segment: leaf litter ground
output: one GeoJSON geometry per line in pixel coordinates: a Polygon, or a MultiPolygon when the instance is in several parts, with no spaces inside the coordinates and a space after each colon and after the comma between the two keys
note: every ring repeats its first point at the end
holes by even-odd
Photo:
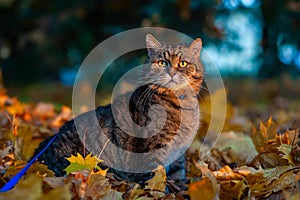
{"type": "MultiPolygon", "coordinates": [[[[96,166],[101,160],[90,155],[84,157],[80,154],[69,157],[70,164],[66,169],[67,175],[63,177],[55,177],[53,172],[44,165],[36,163],[31,167],[19,183],[9,192],[0,194],[0,199],[108,199],[134,199],[139,200],[168,199],[190,199],[194,200],[205,199],[300,199],[299,181],[300,177],[300,161],[299,132],[300,106],[296,100],[278,99],[269,105],[260,110],[253,107],[234,106],[228,102],[224,127],[221,133],[212,128],[209,138],[203,143],[211,118],[209,98],[204,97],[200,103],[203,114],[201,122],[202,126],[192,145],[186,153],[187,191],[180,190],[172,180],[166,180],[166,173],[162,166],[153,171],[154,177],[147,181],[145,186],[141,186],[135,183],[117,179],[111,174],[96,166]],[[221,134],[220,138],[211,150],[207,144],[214,141],[221,134]],[[164,192],[167,185],[170,189],[168,193],[164,192]]],[[[56,132],[60,126],[73,117],[70,107],[64,106],[58,109],[52,103],[45,103],[29,104],[20,102],[17,98],[9,97],[5,91],[0,91],[0,124],[1,128],[0,137],[0,156],[1,160],[0,167],[0,183],[1,187],[16,174],[19,170],[23,168],[41,141],[56,132]]],[[[216,91],[213,95],[221,95],[226,91],[216,91]]]]}

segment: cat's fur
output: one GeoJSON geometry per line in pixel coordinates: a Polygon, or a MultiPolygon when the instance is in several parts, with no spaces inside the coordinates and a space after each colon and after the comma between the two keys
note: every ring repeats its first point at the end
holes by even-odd
{"type": "MultiPolygon", "coordinates": [[[[119,147],[131,152],[140,153],[150,152],[162,148],[168,144],[177,133],[181,122],[180,114],[185,105],[191,108],[191,115],[196,111],[188,98],[198,98],[194,95],[199,93],[203,78],[203,68],[200,62],[199,57],[202,44],[200,39],[194,40],[189,46],[185,45],[160,44],[152,35],[146,35],[146,43],[149,57],[144,68],[144,77],[148,84],[143,85],[136,90],[131,97],[125,94],[120,96],[116,100],[119,112],[115,112],[122,117],[122,110],[129,97],[129,111],[132,119],[123,119],[131,121],[138,125],[144,127],[154,120],[149,117],[149,110],[152,105],[159,104],[163,106],[166,111],[167,119],[162,129],[156,134],[147,138],[140,138],[129,135],[123,131],[115,122],[112,111],[111,105],[99,107],[95,110],[81,115],[76,118],[77,123],[75,128],[74,120],[68,122],[60,128],[59,135],[52,145],[37,160],[42,162],[55,172],[56,176],[61,176],[65,174],[64,169],[70,164],[65,158],[73,154],[79,153],[83,155],[89,153],[84,146],[77,133],[78,128],[83,130],[88,129],[88,134],[97,128],[96,123],[100,124],[103,131],[112,143],[119,147]],[[187,66],[182,68],[178,65],[180,61],[187,61],[187,66]],[[97,117],[97,121],[93,121],[90,117],[94,111],[97,117]],[[175,95],[174,90],[182,94],[180,99],[175,95]],[[187,89],[187,87],[191,87],[193,91],[187,89]]],[[[184,155],[168,166],[166,168],[168,178],[181,182],[185,182],[185,161],[184,155]]],[[[109,170],[121,178],[141,183],[149,178],[149,174],[133,173],[126,173],[113,169],[109,170]]],[[[53,137],[48,137],[35,152],[37,153],[46,146],[53,137]]],[[[185,137],[191,137],[190,129],[196,124],[192,123],[185,128],[185,137]]],[[[96,144],[96,148],[102,149],[104,147],[96,144]]],[[[126,164],[126,158],[122,158],[126,164]]]]}

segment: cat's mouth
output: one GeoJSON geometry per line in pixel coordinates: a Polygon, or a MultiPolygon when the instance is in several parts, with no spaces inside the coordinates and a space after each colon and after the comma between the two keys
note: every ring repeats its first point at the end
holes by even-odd
{"type": "Polygon", "coordinates": [[[179,84],[176,80],[172,79],[170,81],[169,80],[167,84],[177,84],[178,85],[179,84]]]}
{"type": "Polygon", "coordinates": [[[181,89],[188,86],[187,85],[186,83],[181,83],[173,79],[172,79],[170,80],[166,83],[162,85],[162,87],[175,90],[181,89]]]}

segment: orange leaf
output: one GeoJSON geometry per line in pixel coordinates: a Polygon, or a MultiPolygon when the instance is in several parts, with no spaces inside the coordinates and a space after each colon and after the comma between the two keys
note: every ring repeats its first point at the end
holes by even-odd
{"type": "Polygon", "coordinates": [[[201,180],[190,184],[188,188],[188,192],[191,198],[191,200],[200,200],[198,199],[205,200],[213,200],[217,194],[218,192],[217,180],[215,179],[213,175],[207,167],[199,165],[198,167],[201,169],[203,175],[207,176],[201,180]]]}

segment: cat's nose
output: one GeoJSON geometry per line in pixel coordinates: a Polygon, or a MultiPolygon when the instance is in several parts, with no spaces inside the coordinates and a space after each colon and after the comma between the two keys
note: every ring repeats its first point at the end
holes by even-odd
{"type": "Polygon", "coordinates": [[[171,77],[174,77],[176,73],[176,69],[172,68],[169,68],[168,73],[171,77]]]}

